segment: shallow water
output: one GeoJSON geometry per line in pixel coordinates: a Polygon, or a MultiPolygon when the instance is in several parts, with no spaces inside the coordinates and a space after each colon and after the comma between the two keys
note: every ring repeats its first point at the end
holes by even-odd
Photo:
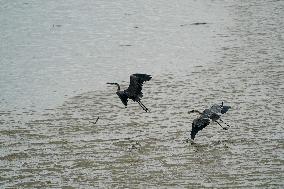
{"type": "MultiPolygon", "coordinates": [[[[190,1],[171,3],[143,1],[136,3],[108,3],[97,1],[90,5],[74,2],[67,5],[60,1],[58,5],[50,1],[47,5],[31,1],[27,4],[3,2],[0,7],[10,12],[20,6],[33,6],[32,16],[39,14],[40,10],[53,11],[59,15],[51,15],[47,22],[36,22],[32,18],[28,24],[32,30],[31,22],[39,31],[43,25],[49,26],[48,35],[61,34],[53,39],[54,48],[43,52],[46,43],[52,42],[48,37],[39,41],[23,41],[21,34],[9,34],[15,37],[0,38],[9,41],[19,35],[19,41],[29,47],[21,50],[1,48],[4,59],[1,63],[1,93],[1,107],[0,118],[1,130],[0,183],[3,188],[31,187],[118,188],[202,188],[206,187],[221,188],[228,187],[243,188],[283,188],[283,135],[284,70],[283,57],[283,1],[252,1],[245,3],[213,1],[201,2],[190,1]],[[221,129],[217,124],[212,124],[197,134],[194,145],[186,142],[195,115],[187,115],[187,111],[193,109],[201,110],[222,101],[233,108],[222,118],[232,126],[226,131],[221,129]],[[147,114],[132,100],[126,110],[116,95],[114,86],[105,86],[106,81],[122,81],[122,89],[128,86],[128,75],[137,71],[153,74],[153,79],[145,84],[143,89],[144,95],[142,102],[151,110],[147,114]],[[29,48],[38,50],[39,54],[28,69],[26,63],[31,60],[29,48]],[[66,9],[70,11],[66,18],[62,16],[66,9]],[[197,22],[209,23],[202,25],[190,25],[197,22]],[[24,74],[27,68],[33,75],[24,74]],[[51,55],[62,52],[62,56],[51,55]],[[55,18],[59,20],[53,27],[55,18]],[[99,115],[98,123],[93,123],[99,115]],[[56,78],[51,81],[45,81],[49,78],[56,78]],[[39,48],[32,46],[36,42],[39,48]]],[[[1,17],[1,22],[6,23],[4,34],[8,35],[8,29],[13,29],[14,24],[7,21],[1,17]]]]}

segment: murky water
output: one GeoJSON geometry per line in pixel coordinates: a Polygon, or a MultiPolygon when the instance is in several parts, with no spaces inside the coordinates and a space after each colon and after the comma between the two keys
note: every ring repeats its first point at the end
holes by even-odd
{"type": "Polygon", "coordinates": [[[99,1],[89,2],[71,1],[67,3],[62,1],[0,1],[1,42],[0,97],[1,110],[0,115],[0,186],[4,188],[37,187],[60,188],[64,187],[83,188],[188,188],[206,187],[221,188],[227,187],[243,188],[283,188],[284,184],[283,164],[284,154],[283,130],[284,74],[283,54],[284,50],[283,37],[284,1],[251,1],[247,2],[225,1],[168,1],[127,1],[107,2],[99,1]],[[194,115],[187,115],[187,111],[193,109],[201,110],[222,101],[233,107],[223,118],[232,126],[228,131],[223,130],[215,123],[198,133],[195,146],[185,142],[189,135],[194,115]],[[115,88],[105,85],[106,82],[121,82],[123,88],[127,87],[129,74],[136,72],[150,73],[154,78],[145,84],[143,103],[150,109],[151,113],[146,113],[134,102],[129,102],[129,107],[125,109],[115,93],[115,88]],[[193,25],[197,22],[206,22],[207,24],[193,25]],[[97,124],[92,123],[99,117],[97,124]]]}

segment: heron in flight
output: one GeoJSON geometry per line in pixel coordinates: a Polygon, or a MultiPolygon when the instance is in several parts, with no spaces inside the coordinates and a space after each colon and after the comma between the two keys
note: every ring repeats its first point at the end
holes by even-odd
{"type": "Polygon", "coordinates": [[[201,112],[197,110],[192,110],[188,112],[189,114],[192,113],[198,113],[200,116],[197,118],[193,120],[191,134],[191,138],[193,141],[195,137],[198,132],[203,129],[211,123],[209,122],[215,122],[219,125],[225,130],[229,129],[227,127],[223,127],[217,120],[219,120],[227,126],[230,127],[230,126],[221,119],[221,114],[223,114],[227,112],[231,107],[229,106],[224,106],[223,101],[221,105],[215,104],[208,109],[206,109],[202,112],[201,112]]]}
{"type": "Polygon", "coordinates": [[[134,102],[138,102],[138,103],[143,110],[147,112],[148,111],[149,111],[143,103],[142,105],[141,98],[143,97],[142,88],[143,83],[147,81],[150,81],[152,77],[151,76],[151,75],[144,74],[140,74],[136,73],[137,74],[132,74],[130,77],[130,82],[129,87],[125,90],[121,91],[120,89],[120,85],[117,83],[106,83],[111,85],[115,85],[118,87],[117,90],[116,94],[118,95],[122,102],[125,106],[125,109],[127,106],[128,98],[133,100],[134,102]]]}

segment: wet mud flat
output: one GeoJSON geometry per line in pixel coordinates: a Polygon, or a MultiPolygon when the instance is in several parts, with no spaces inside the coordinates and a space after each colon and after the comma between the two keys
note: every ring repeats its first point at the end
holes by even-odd
{"type": "MultiPolygon", "coordinates": [[[[281,73],[277,67],[269,66],[259,72],[260,67],[250,65],[246,68],[242,66],[223,63],[219,63],[211,67],[205,66],[196,66],[191,74],[178,76],[174,74],[158,75],[144,85],[144,94],[143,103],[150,109],[150,113],[143,112],[137,103],[131,102],[126,110],[111,87],[101,91],[91,91],[71,98],[59,107],[48,111],[39,118],[23,123],[13,120],[12,112],[1,112],[1,127],[7,129],[1,129],[1,181],[5,187],[113,187],[224,187],[228,186],[243,187],[279,187],[283,185],[282,177],[283,173],[281,168],[283,159],[283,120],[279,99],[283,101],[282,85],[277,78],[281,73]],[[226,132],[215,124],[209,126],[197,135],[195,144],[186,143],[191,127],[191,123],[195,116],[186,114],[188,110],[205,108],[211,104],[223,100],[232,105],[232,109],[223,118],[233,126],[226,132]],[[269,80],[264,76],[272,73],[276,77],[269,80]],[[251,79],[252,69],[257,79],[251,79]],[[99,115],[100,119],[94,124],[99,115]],[[243,80],[241,85],[238,80],[243,80]]],[[[26,117],[33,113],[28,111],[20,116],[26,117]]],[[[128,82],[122,84],[125,88],[128,82]]]]}
{"type": "MultiPolygon", "coordinates": [[[[127,62],[118,66],[136,68],[131,60],[138,60],[150,71],[154,61],[156,73],[150,73],[154,78],[144,85],[142,102],[151,110],[146,114],[138,104],[130,101],[126,110],[115,93],[116,89],[108,86],[99,90],[92,90],[70,97],[58,106],[38,112],[36,107],[17,109],[5,109],[6,99],[0,99],[1,106],[0,115],[0,186],[4,188],[64,188],[128,188],[224,188],[228,187],[245,188],[283,188],[283,124],[284,81],[282,24],[283,16],[283,1],[253,1],[238,3],[230,2],[223,6],[224,2],[214,1],[219,5],[210,9],[221,13],[211,19],[200,14],[214,3],[198,5],[193,20],[188,20],[190,11],[183,9],[185,15],[172,16],[179,8],[160,11],[161,18],[172,18],[170,23],[167,19],[161,25],[155,14],[155,9],[146,9],[150,17],[137,22],[144,14],[144,9],[137,9],[137,18],[131,6],[127,9],[132,14],[118,13],[113,4],[109,5],[111,14],[105,15],[104,9],[96,15],[103,20],[104,16],[113,17],[102,23],[120,29],[114,45],[111,38],[99,38],[96,48],[100,52],[98,57],[92,55],[91,50],[87,59],[83,56],[85,51],[93,48],[93,35],[84,36],[93,24],[86,23],[79,25],[83,20],[73,20],[67,25],[64,19],[58,23],[44,23],[55,32],[63,33],[67,41],[74,39],[73,43],[66,43],[59,38],[57,50],[64,55],[71,45],[78,47],[76,56],[58,56],[50,62],[46,62],[53,53],[53,49],[47,53],[44,46],[50,44],[35,37],[28,49],[28,53],[32,52],[33,47],[42,52],[37,60],[27,56],[25,51],[21,51],[20,56],[10,48],[5,48],[6,71],[22,68],[19,72],[27,73],[24,67],[17,66],[18,58],[30,63],[45,62],[52,73],[47,72],[47,77],[37,80],[42,82],[51,77],[58,62],[64,61],[61,70],[66,70],[66,74],[75,72],[89,79],[89,74],[93,76],[96,69],[97,81],[101,80],[99,73],[110,69],[109,62],[127,62]],[[195,109],[202,110],[222,101],[233,108],[222,118],[232,126],[227,131],[223,130],[216,124],[212,124],[197,134],[194,145],[186,142],[190,135],[191,124],[196,115],[186,114],[190,110],[195,109]],[[126,26],[140,32],[138,37],[132,33],[132,39],[123,32],[126,26]],[[127,26],[121,24],[117,15],[127,17],[127,26]],[[82,34],[75,37],[63,32],[76,28],[72,34],[82,34]],[[109,48],[118,53],[109,58],[109,48]],[[102,64],[94,67],[89,62],[99,62],[102,64]],[[227,23],[223,15],[227,16],[233,22],[227,23]],[[230,15],[222,14],[223,7],[228,11],[230,15]],[[192,62],[198,62],[195,66],[187,66],[192,62]],[[82,48],[76,44],[85,44],[89,45],[82,48]],[[142,41],[143,51],[139,48],[142,41]],[[71,61],[73,65],[66,69],[71,61]],[[78,62],[87,63],[78,66],[78,62]],[[159,67],[168,67],[167,71],[159,67]],[[81,26],[72,28],[75,24],[81,26]],[[14,67],[9,67],[12,61],[14,67]]],[[[9,79],[1,83],[9,92],[12,100],[16,100],[9,79]]],[[[108,28],[102,27],[97,36],[102,37],[101,33],[113,34],[108,28]]],[[[69,81],[56,87],[67,86],[72,79],[71,73],[70,80],[58,76],[57,79],[69,81]]],[[[31,27],[27,29],[47,32],[46,27],[31,27]]],[[[129,81],[124,81],[121,88],[126,88],[129,81]]],[[[35,6],[34,15],[42,11],[35,6]]],[[[40,83],[34,83],[34,89],[40,88],[40,83]]],[[[11,26],[5,31],[10,35],[11,26]]],[[[110,72],[117,74],[117,67],[110,72]]],[[[121,76],[128,71],[120,70],[121,76]]],[[[50,103],[55,103],[55,99],[50,98],[50,103]]],[[[22,38],[17,36],[15,43],[22,38]]],[[[31,22],[29,26],[38,26],[31,22]]],[[[34,79],[22,77],[28,81],[34,79]]],[[[24,83],[15,83],[16,87],[24,83]]],[[[35,67],[35,72],[41,67],[35,67]]],[[[33,99],[36,95],[26,99],[33,99]]]]}

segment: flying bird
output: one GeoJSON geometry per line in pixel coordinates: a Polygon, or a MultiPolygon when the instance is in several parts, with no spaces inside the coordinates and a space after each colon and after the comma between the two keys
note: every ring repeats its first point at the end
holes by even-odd
{"type": "Polygon", "coordinates": [[[118,87],[117,90],[116,94],[118,95],[122,102],[125,106],[125,108],[127,107],[128,99],[132,99],[134,102],[138,102],[138,103],[143,110],[146,111],[146,112],[150,110],[143,104],[142,105],[141,98],[143,97],[142,88],[144,82],[149,81],[152,79],[151,75],[144,74],[140,74],[136,73],[137,74],[132,74],[130,77],[130,82],[129,87],[125,90],[120,90],[120,85],[117,83],[106,83],[111,85],[115,85],[118,87]]]}
{"type": "Polygon", "coordinates": [[[230,127],[230,126],[221,119],[221,114],[223,114],[227,112],[231,107],[232,106],[224,106],[223,101],[221,105],[215,104],[208,109],[206,109],[202,112],[201,112],[197,110],[192,110],[187,113],[198,113],[200,116],[198,118],[194,119],[192,123],[191,138],[193,140],[198,132],[203,129],[211,123],[209,122],[215,122],[219,125],[225,130],[229,129],[227,127],[223,127],[217,120],[219,120],[227,126],[230,127]]]}

